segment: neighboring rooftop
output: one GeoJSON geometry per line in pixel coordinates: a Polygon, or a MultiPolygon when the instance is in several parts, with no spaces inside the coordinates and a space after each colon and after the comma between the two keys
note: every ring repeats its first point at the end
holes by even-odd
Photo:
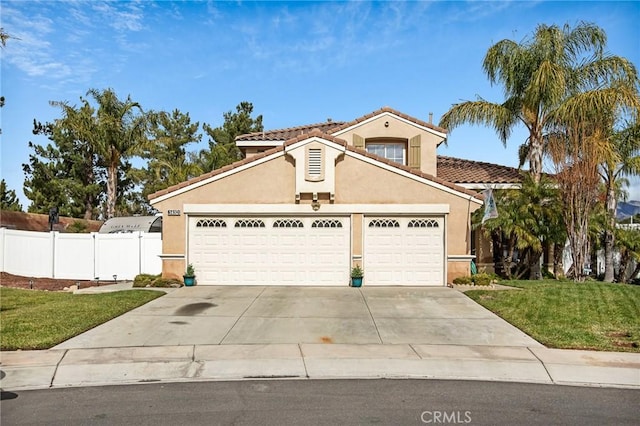
{"type": "Polygon", "coordinates": [[[456,158],[443,156],[437,156],[437,177],[456,184],[468,184],[483,183],[490,184],[517,184],[521,183],[522,178],[520,170],[512,167],[505,166],[489,163],[456,158]]]}
{"type": "Polygon", "coordinates": [[[253,133],[241,135],[236,138],[236,141],[281,141],[283,142],[301,135],[308,133],[312,130],[317,128],[324,133],[330,134],[332,129],[336,128],[345,123],[341,122],[326,121],[328,122],[300,126],[253,133]]]}

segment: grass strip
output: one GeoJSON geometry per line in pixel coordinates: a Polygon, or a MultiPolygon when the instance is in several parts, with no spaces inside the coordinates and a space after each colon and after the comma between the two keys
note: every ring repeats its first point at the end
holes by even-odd
{"type": "Polygon", "coordinates": [[[553,348],[640,352],[640,286],[594,282],[579,283],[544,280],[542,281],[505,281],[500,284],[521,288],[521,291],[500,291],[478,290],[466,291],[468,296],[545,345],[553,348]]]}
{"type": "Polygon", "coordinates": [[[138,290],[96,294],[75,295],[71,293],[30,290],[0,287],[0,350],[18,350],[48,349],[60,343],[163,295],[162,292],[138,290]]]}

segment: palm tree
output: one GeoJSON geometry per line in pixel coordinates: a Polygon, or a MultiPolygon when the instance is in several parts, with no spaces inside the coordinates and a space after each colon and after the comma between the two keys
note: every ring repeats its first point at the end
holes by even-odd
{"type": "Polygon", "coordinates": [[[530,171],[535,181],[539,183],[542,173],[542,163],[544,151],[544,137],[553,111],[570,95],[586,82],[597,80],[634,80],[636,75],[634,66],[626,59],[605,54],[606,34],[600,27],[587,23],[580,23],[573,29],[566,25],[561,28],[555,25],[550,26],[542,24],[537,27],[532,39],[526,39],[520,43],[506,39],[490,47],[483,61],[483,68],[491,83],[503,85],[505,99],[504,103],[494,103],[481,98],[475,101],[467,101],[454,105],[442,118],[439,125],[450,130],[465,123],[489,125],[494,128],[503,144],[507,143],[512,131],[520,123],[528,129],[529,135],[521,150],[529,161],[530,171]]]}
{"type": "Polygon", "coordinates": [[[122,160],[137,154],[145,139],[146,119],[139,104],[131,100],[129,95],[125,101],[119,100],[112,89],[106,89],[101,92],[95,89],[87,91],[87,95],[93,97],[98,104],[95,128],[90,137],[96,152],[107,171],[107,190],[106,219],[112,218],[115,212],[118,189],[118,172],[122,160]]]}
{"type": "Polygon", "coordinates": [[[607,225],[604,229],[605,282],[612,282],[614,278],[613,254],[615,245],[615,233],[617,204],[620,187],[626,177],[640,174],[640,121],[628,126],[623,130],[613,133],[610,140],[612,151],[612,155],[605,159],[600,166],[600,175],[604,183],[606,195],[605,200],[607,215],[607,225]]]}
{"type": "Polygon", "coordinates": [[[530,175],[524,175],[521,190],[512,190],[496,191],[496,203],[500,205],[499,216],[488,220],[482,226],[484,234],[490,237],[495,234],[501,241],[503,255],[502,260],[504,276],[509,279],[522,277],[527,271],[537,274],[539,272],[536,266],[545,244],[563,244],[566,234],[558,212],[562,207],[555,187],[549,179],[543,177],[540,183],[536,183],[530,175]],[[516,249],[519,253],[516,260],[516,249]]]}
{"type": "Polygon", "coordinates": [[[573,259],[575,280],[582,281],[587,273],[585,266],[588,264],[589,242],[588,237],[589,221],[596,204],[601,177],[602,164],[620,164],[621,155],[632,155],[633,151],[622,152],[617,150],[612,129],[616,117],[638,117],[640,109],[640,99],[638,95],[638,80],[635,76],[633,80],[624,79],[599,81],[595,79],[588,81],[551,113],[549,119],[551,133],[548,140],[550,158],[556,168],[556,180],[565,204],[562,214],[566,226],[573,259]]]}

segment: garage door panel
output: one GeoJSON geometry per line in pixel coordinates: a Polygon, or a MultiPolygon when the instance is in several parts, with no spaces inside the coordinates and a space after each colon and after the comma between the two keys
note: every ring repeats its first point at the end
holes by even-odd
{"type": "Polygon", "coordinates": [[[364,257],[365,285],[444,285],[444,218],[373,218],[365,217],[364,257]]]}
{"type": "Polygon", "coordinates": [[[250,219],[249,218],[190,218],[188,257],[195,266],[199,284],[236,284],[277,285],[281,284],[304,285],[346,285],[349,279],[350,259],[350,228],[348,218],[329,218],[323,219],[301,218],[275,218],[267,217],[250,219]],[[207,224],[218,224],[218,220],[226,222],[227,227],[197,227],[198,222],[206,221],[207,224]],[[252,227],[257,223],[263,223],[264,227],[252,227]],[[315,221],[320,221],[319,226],[311,226],[315,221]]]}

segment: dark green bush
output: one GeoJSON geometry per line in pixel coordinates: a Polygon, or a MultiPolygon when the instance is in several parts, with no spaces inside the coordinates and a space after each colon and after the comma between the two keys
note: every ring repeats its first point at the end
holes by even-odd
{"type": "Polygon", "coordinates": [[[180,287],[184,284],[180,281],[175,279],[170,279],[162,278],[161,275],[141,274],[134,278],[134,282],[133,287],[137,287],[141,288],[148,287],[164,288],[173,287],[180,287]]]}
{"type": "Polygon", "coordinates": [[[454,285],[455,284],[462,285],[468,285],[472,283],[473,282],[471,277],[467,276],[461,276],[463,277],[458,277],[453,280],[454,285]]]}
{"type": "Polygon", "coordinates": [[[473,276],[473,281],[475,285],[480,286],[486,286],[491,284],[493,278],[490,274],[484,273],[479,273],[473,276]]]}

